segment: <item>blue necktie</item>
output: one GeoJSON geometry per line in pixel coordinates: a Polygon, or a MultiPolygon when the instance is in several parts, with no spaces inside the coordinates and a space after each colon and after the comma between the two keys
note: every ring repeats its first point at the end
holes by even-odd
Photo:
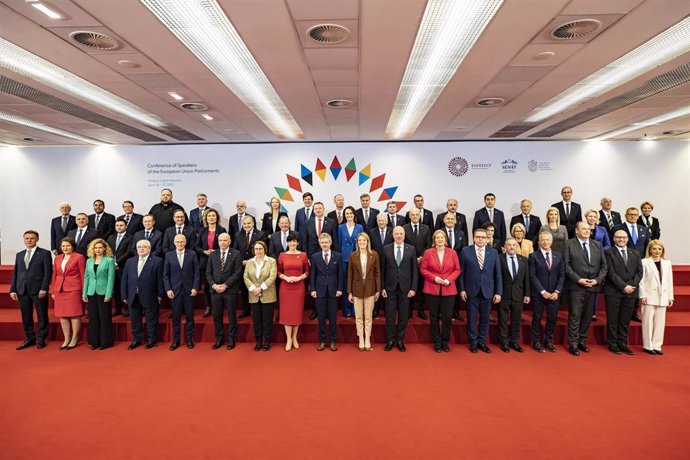
{"type": "Polygon", "coordinates": [[[636,245],[638,237],[637,239],[637,236],[636,225],[632,225],[631,228],[631,239],[633,243],[633,245],[636,245]]]}

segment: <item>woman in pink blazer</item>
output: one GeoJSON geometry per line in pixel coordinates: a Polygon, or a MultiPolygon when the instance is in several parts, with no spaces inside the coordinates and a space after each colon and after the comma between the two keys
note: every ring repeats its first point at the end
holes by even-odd
{"type": "Polygon", "coordinates": [[[81,325],[81,317],[83,313],[82,293],[85,274],[86,259],[82,255],[76,252],[76,244],[73,238],[64,238],[60,243],[62,254],[55,257],[50,291],[54,300],[55,315],[60,318],[62,328],[64,336],[64,342],[60,348],[62,350],[68,350],[74,348],[78,345],[81,325]]]}
{"type": "Polygon", "coordinates": [[[642,332],[644,352],[656,355],[662,355],[661,347],[663,342],[666,310],[673,305],[674,299],[672,263],[664,258],[665,252],[664,245],[658,240],[653,240],[647,245],[646,258],[642,259],[643,274],[639,288],[640,303],[642,307],[642,332]]]}
{"type": "Polygon", "coordinates": [[[420,272],[424,279],[423,291],[430,315],[430,326],[432,339],[434,343],[434,351],[439,352],[450,352],[448,344],[450,339],[451,321],[455,298],[458,294],[456,282],[461,270],[457,253],[452,249],[447,247],[447,240],[446,233],[442,230],[436,230],[433,235],[434,247],[425,251],[421,263],[420,272]],[[439,329],[439,315],[441,320],[441,329],[439,329]]]}

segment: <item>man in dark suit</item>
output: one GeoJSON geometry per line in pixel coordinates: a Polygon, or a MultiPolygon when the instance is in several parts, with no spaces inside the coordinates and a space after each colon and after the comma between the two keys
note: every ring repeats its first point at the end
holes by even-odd
{"type": "Polygon", "coordinates": [[[311,265],[310,280],[311,297],[315,299],[316,308],[318,312],[318,330],[319,340],[318,351],[324,351],[326,342],[330,342],[330,351],[337,351],[336,341],[337,337],[337,307],[344,288],[344,279],[341,268],[341,257],[339,253],[331,250],[332,239],[329,233],[322,233],[319,240],[321,250],[316,252],[310,256],[311,265]],[[326,331],[326,319],[329,323],[328,335],[326,331]]]}
{"type": "Polygon", "coordinates": [[[575,356],[579,356],[579,351],[589,352],[586,341],[592,316],[592,296],[597,295],[606,276],[607,270],[607,264],[601,244],[595,240],[590,240],[590,228],[586,222],[578,222],[575,231],[576,238],[567,241],[564,252],[566,276],[566,289],[568,289],[568,301],[569,305],[568,320],[568,332],[569,352],[575,356]]]}
{"type": "Polygon", "coordinates": [[[394,228],[397,226],[401,226],[405,224],[406,220],[404,216],[397,214],[398,210],[397,209],[397,203],[393,201],[389,201],[386,207],[388,222],[388,227],[394,228]]]}
{"type": "Polygon", "coordinates": [[[442,212],[437,215],[435,224],[433,229],[442,229],[444,226],[444,217],[446,213],[450,213],[455,215],[456,221],[456,225],[462,230],[465,235],[469,235],[469,230],[467,224],[466,216],[458,211],[457,213],[458,206],[458,202],[455,198],[451,198],[447,200],[446,207],[446,212],[442,212]]]}
{"type": "Polygon", "coordinates": [[[19,302],[25,339],[16,349],[21,350],[37,344],[38,349],[45,348],[49,322],[48,313],[48,294],[52,273],[52,257],[50,251],[38,247],[39,233],[33,230],[28,230],[22,235],[26,249],[19,252],[16,256],[10,289],[10,296],[12,300],[19,302]],[[38,321],[38,330],[34,331],[33,311],[35,307],[38,321]]]}
{"type": "Polygon", "coordinates": [[[218,236],[219,249],[211,253],[207,264],[205,276],[211,289],[211,302],[212,306],[216,341],[212,347],[215,351],[223,345],[223,314],[226,310],[229,322],[227,336],[227,350],[234,349],[237,338],[237,324],[236,313],[237,297],[240,292],[240,287],[243,283],[243,260],[240,252],[235,249],[230,248],[231,238],[229,234],[223,233],[218,236]]]}
{"type": "Polygon", "coordinates": [[[243,223],[245,217],[250,217],[252,221],[253,228],[256,228],[256,221],[254,216],[247,213],[247,206],[245,200],[238,200],[236,203],[236,214],[234,214],[229,218],[228,227],[228,232],[234,239],[238,232],[243,229],[244,224],[243,223]]]}
{"type": "Polygon", "coordinates": [[[313,218],[313,203],[314,199],[311,192],[305,192],[302,196],[304,207],[297,210],[295,217],[295,224],[294,229],[300,236],[302,239],[303,234],[306,230],[307,223],[312,216],[313,218]]]}
{"type": "Polygon", "coordinates": [[[613,228],[617,225],[621,224],[622,222],[620,213],[612,210],[612,199],[609,197],[603,197],[600,201],[601,209],[599,212],[599,225],[603,226],[609,232],[610,236],[613,236],[613,228]]]}
{"type": "Polygon", "coordinates": [[[117,219],[115,223],[115,234],[110,236],[107,242],[113,253],[115,265],[115,280],[113,292],[113,296],[115,303],[114,317],[122,312],[125,316],[129,316],[128,310],[125,309],[122,301],[121,286],[122,275],[126,261],[133,255],[130,251],[131,237],[127,232],[127,223],[122,219],[117,219]]]}
{"type": "Polygon", "coordinates": [[[386,245],[383,250],[383,268],[381,274],[383,290],[380,295],[385,299],[386,321],[386,342],[385,351],[390,351],[394,345],[402,352],[407,351],[404,342],[405,333],[409,317],[409,307],[410,301],[415,295],[417,288],[419,275],[415,247],[405,243],[405,230],[400,226],[396,226],[393,230],[393,244],[386,245]]]}
{"type": "Polygon", "coordinates": [[[327,217],[335,222],[336,222],[336,227],[341,224],[345,222],[344,214],[345,200],[343,194],[336,194],[334,197],[334,201],[335,209],[327,214],[327,217]]]}
{"type": "Polygon", "coordinates": [[[167,297],[171,300],[173,315],[172,322],[173,338],[170,348],[171,352],[179,347],[181,332],[181,317],[183,310],[186,318],[185,331],[186,346],[190,349],[194,348],[193,338],[195,326],[193,308],[193,301],[200,287],[200,274],[198,258],[195,251],[185,249],[186,239],[184,235],[180,234],[174,237],[175,250],[166,254],[164,262],[163,282],[167,297]]]}
{"type": "Polygon", "coordinates": [[[124,214],[118,217],[117,219],[121,219],[125,222],[128,236],[132,236],[138,231],[143,229],[143,215],[134,212],[134,206],[133,202],[129,200],[126,200],[122,203],[122,207],[124,214]]]}
{"type": "Polygon", "coordinates": [[[559,202],[552,204],[552,206],[558,209],[560,216],[560,223],[565,226],[568,232],[568,238],[571,239],[574,237],[576,223],[582,221],[582,212],[580,204],[573,202],[572,199],[573,192],[571,186],[565,186],[561,189],[561,193],[563,200],[559,202]]]}
{"type": "MultiPolygon", "coordinates": [[[[269,239],[268,248],[268,255],[277,260],[281,253],[287,251],[287,238],[290,232],[290,220],[288,216],[281,216],[278,221],[279,230],[273,233],[269,239]]],[[[278,282],[277,278],[276,282],[278,282]]]]}
{"type": "MultiPolygon", "coordinates": [[[[431,228],[421,222],[421,212],[417,207],[411,209],[408,215],[410,222],[404,225],[405,235],[405,242],[415,248],[416,261],[418,266],[420,265],[424,252],[432,246],[431,233],[431,228]]],[[[428,319],[424,311],[424,301],[423,286],[424,280],[422,276],[418,276],[418,284],[415,289],[416,293],[412,301],[417,309],[419,318],[424,320],[428,319]]],[[[412,317],[413,308],[410,308],[409,317],[412,317]]]]}
{"type": "Polygon", "coordinates": [[[96,230],[99,236],[105,240],[115,232],[115,216],[104,211],[104,204],[103,200],[97,199],[93,203],[94,214],[89,215],[89,227],[96,230]]]}
{"type": "Polygon", "coordinates": [[[565,266],[562,254],[552,251],[553,235],[546,230],[539,235],[539,248],[529,256],[528,261],[531,287],[532,315],[531,331],[532,339],[532,346],[537,352],[544,353],[546,348],[550,353],[557,351],[553,345],[553,335],[557,319],[560,295],[563,290],[565,275],[565,266]],[[543,338],[543,348],[541,338],[541,319],[545,308],[547,315],[543,338]]]}
{"type": "Polygon", "coordinates": [[[174,213],[174,220],[175,224],[165,230],[161,250],[163,255],[175,249],[174,240],[175,234],[183,234],[186,238],[186,249],[191,249],[195,243],[197,238],[197,233],[194,227],[185,224],[185,213],[181,210],[176,210],[174,213]]]}
{"type": "Polygon", "coordinates": [[[606,303],[607,325],[607,339],[609,351],[615,354],[624,353],[630,355],[635,354],[627,345],[629,325],[638,295],[638,288],[643,272],[640,253],[627,247],[628,236],[624,230],[617,230],[613,236],[614,245],[605,252],[608,267],[607,278],[604,289],[606,303]]]}
{"type": "MultiPolygon", "coordinates": [[[[264,233],[255,229],[254,225],[255,221],[252,216],[246,214],[242,223],[242,229],[236,233],[233,245],[233,248],[241,253],[243,269],[249,259],[254,258],[253,247],[257,240],[264,240],[264,233]]],[[[245,284],[241,283],[240,289],[243,302],[242,305],[243,309],[238,318],[244,318],[251,315],[251,306],[249,302],[248,290],[245,284]]]]}
{"type": "Polygon", "coordinates": [[[337,229],[337,222],[323,215],[325,210],[323,203],[319,202],[314,202],[314,218],[309,222],[305,236],[305,240],[302,247],[305,248],[309,256],[320,251],[320,235],[326,233],[330,235],[332,240],[332,247],[337,248],[338,246],[337,229]]]}
{"type": "Polygon", "coordinates": [[[75,218],[76,228],[68,232],[67,236],[73,238],[76,243],[76,252],[86,256],[87,249],[90,242],[99,237],[97,231],[92,228],[88,227],[88,216],[84,213],[78,213],[75,218]]]}
{"type": "Polygon", "coordinates": [[[155,218],[151,215],[145,215],[142,220],[144,229],[135,233],[132,238],[130,252],[135,256],[137,252],[136,246],[138,242],[144,239],[148,240],[151,245],[151,250],[152,254],[161,257],[164,255],[163,248],[163,234],[155,228],[155,218]]]}
{"type": "Polygon", "coordinates": [[[500,303],[503,290],[503,285],[501,273],[501,267],[497,251],[486,246],[487,232],[483,229],[476,229],[474,233],[474,244],[466,247],[461,251],[460,260],[461,271],[459,279],[460,298],[467,303],[468,315],[468,335],[471,342],[470,351],[475,354],[479,349],[486,353],[491,353],[487,343],[491,305],[500,303]]]}
{"type": "MultiPolygon", "coordinates": [[[[386,213],[379,213],[377,216],[377,227],[368,231],[370,238],[372,250],[373,250],[378,254],[379,258],[380,270],[383,271],[383,250],[385,246],[393,242],[392,228],[388,226],[388,218],[386,213]]],[[[378,318],[381,307],[384,303],[384,299],[380,297],[375,303],[372,315],[373,319],[378,318]]]]}
{"type": "Polygon", "coordinates": [[[511,218],[509,228],[509,232],[512,232],[512,228],[516,223],[520,223],[524,225],[526,229],[526,233],[525,238],[533,242],[535,248],[538,244],[539,231],[542,225],[541,221],[539,217],[531,214],[532,206],[532,202],[527,199],[523,199],[520,204],[521,213],[511,218]]]}
{"type": "Polygon", "coordinates": [[[136,255],[127,260],[122,275],[121,293],[123,302],[127,304],[130,314],[133,339],[128,349],[132,350],[143,344],[144,334],[142,319],[143,314],[146,318],[146,344],[145,348],[149,349],[156,346],[160,301],[164,294],[163,275],[163,260],[151,254],[151,242],[143,238],[135,245],[136,255]]]}
{"type": "Polygon", "coordinates": [[[365,193],[360,195],[360,201],[361,207],[355,211],[356,218],[358,223],[362,225],[366,231],[376,228],[377,224],[377,217],[380,212],[379,210],[371,207],[371,199],[369,194],[365,193]]]}
{"type": "Polygon", "coordinates": [[[198,193],[196,196],[196,201],[197,207],[191,210],[189,214],[189,224],[197,234],[203,227],[203,215],[207,208],[208,199],[206,194],[202,193],[198,193]]]}
{"type": "MultiPolygon", "coordinates": [[[[444,224],[441,230],[443,230],[446,236],[448,247],[455,251],[459,258],[463,248],[467,246],[467,242],[465,234],[457,224],[455,218],[455,214],[449,212],[442,215],[444,224]]],[[[453,310],[452,319],[461,321],[463,319],[460,312],[461,306],[461,301],[460,296],[455,296],[454,301],[454,308],[453,310]]],[[[459,278],[455,281],[459,292],[459,278]]]]}
{"type": "Polygon", "coordinates": [[[71,205],[67,202],[62,202],[59,204],[60,216],[53,218],[51,222],[51,233],[50,244],[51,250],[54,255],[57,255],[61,253],[60,244],[59,244],[62,239],[68,235],[69,231],[74,229],[77,227],[75,217],[70,214],[71,210],[71,205]]]}
{"type": "Polygon", "coordinates": [[[495,208],[496,199],[494,193],[487,193],[484,197],[485,206],[475,212],[472,229],[473,233],[476,229],[480,228],[485,224],[489,222],[494,224],[495,231],[494,240],[505,241],[507,236],[505,218],[503,212],[500,210],[495,208]]]}
{"type": "Polygon", "coordinates": [[[518,243],[514,238],[510,237],[504,242],[504,253],[499,256],[502,271],[503,293],[498,309],[498,318],[499,328],[498,335],[502,352],[508,352],[512,349],[522,354],[523,350],[519,343],[523,305],[530,303],[530,284],[528,262],[527,258],[517,253],[518,243]]]}
{"type": "MultiPolygon", "coordinates": [[[[413,197],[414,207],[419,210],[420,214],[420,221],[431,229],[434,225],[433,213],[431,211],[424,208],[424,197],[420,194],[418,194],[413,197]]],[[[405,217],[407,222],[411,221],[410,220],[410,211],[408,211],[405,217]]]]}
{"type": "Polygon", "coordinates": [[[174,224],[173,215],[176,210],[181,209],[184,213],[184,208],[179,204],[172,201],[173,195],[171,189],[166,188],[161,191],[161,201],[151,207],[149,214],[153,216],[155,224],[155,229],[162,233],[169,227],[174,224]]]}

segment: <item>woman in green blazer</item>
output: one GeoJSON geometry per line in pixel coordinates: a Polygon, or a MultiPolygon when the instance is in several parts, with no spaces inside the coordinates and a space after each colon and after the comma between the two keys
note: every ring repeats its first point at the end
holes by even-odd
{"type": "Polygon", "coordinates": [[[259,239],[253,246],[255,257],[246,261],[244,276],[244,281],[249,293],[249,302],[251,306],[253,325],[256,342],[255,351],[263,350],[267,352],[270,348],[273,330],[273,319],[274,311],[277,301],[277,296],[275,283],[277,275],[277,261],[267,255],[267,244],[259,239]]]}
{"type": "Polygon", "coordinates": [[[84,302],[88,302],[88,342],[92,350],[109,348],[113,345],[111,302],[115,278],[115,265],[112,250],[104,239],[97,238],[90,243],[87,249],[87,259],[82,297],[84,302]]]}

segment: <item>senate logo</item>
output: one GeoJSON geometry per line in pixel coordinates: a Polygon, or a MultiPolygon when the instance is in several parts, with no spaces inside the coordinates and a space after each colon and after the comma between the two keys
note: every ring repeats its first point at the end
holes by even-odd
{"type": "Polygon", "coordinates": [[[538,162],[535,160],[533,159],[528,162],[528,170],[531,172],[536,172],[538,168],[538,162]]]}
{"type": "Polygon", "coordinates": [[[449,173],[454,176],[459,177],[464,175],[469,171],[469,166],[467,162],[464,158],[460,157],[455,157],[450,160],[448,167],[449,173]]]}

